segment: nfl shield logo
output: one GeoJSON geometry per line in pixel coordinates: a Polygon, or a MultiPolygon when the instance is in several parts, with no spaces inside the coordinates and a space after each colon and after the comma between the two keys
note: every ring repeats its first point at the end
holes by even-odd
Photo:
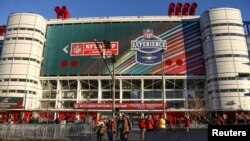
{"type": "Polygon", "coordinates": [[[82,52],[82,47],[81,46],[77,44],[77,45],[74,46],[73,50],[74,54],[78,54],[82,52]]]}
{"type": "Polygon", "coordinates": [[[147,30],[143,30],[144,38],[149,39],[153,37],[153,30],[151,29],[145,29],[147,30]]]}

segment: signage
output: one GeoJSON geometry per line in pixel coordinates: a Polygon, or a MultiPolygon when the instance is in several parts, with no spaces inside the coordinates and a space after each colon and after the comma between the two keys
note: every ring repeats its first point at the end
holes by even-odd
{"type": "MultiPolygon", "coordinates": [[[[116,103],[115,106],[115,108],[124,109],[161,109],[163,108],[163,104],[161,103],[116,103]]],[[[75,103],[74,106],[75,109],[81,109],[85,108],[92,109],[107,109],[112,108],[112,103],[75,103]]],[[[165,105],[167,109],[167,105],[165,103],[165,105]]]]}
{"type": "Polygon", "coordinates": [[[23,98],[19,97],[0,97],[0,108],[5,108],[9,109],[13,108],[16,109],[23,108],[23,98]]]}
{"type": "Polygon", "coordinates": [[[162,39],[157,36],[154,36],[153,34],[153,30],[151,29],[147,29],[143,31],[143,36],[141,36],[131,41],[131,50],[133,50],[137,51],[136,54],[136,61],[141,64],[148,65],[155,65],[161,63],[162,59],[162,51],[166,49],[166,41],[164,40],[160,40],[162,39]]]}
{"type": "MultiPolygon", "coordinates": [[[[96,55],[100,55],[100,54],[95,42],[80,42],[78,43],[73,43],[71,44],[71,48],[70,55],[73,56],[85,56],[96,55]]],[[[118,44],[119,46],[118,42],[111,42],[111,49],[106,49],[104,48],[104,44],[102,42],[98,42],[100,48],[103,53],[103,54],[108,55],[113,55],[111,54],[118,55],[118,44]]]]}

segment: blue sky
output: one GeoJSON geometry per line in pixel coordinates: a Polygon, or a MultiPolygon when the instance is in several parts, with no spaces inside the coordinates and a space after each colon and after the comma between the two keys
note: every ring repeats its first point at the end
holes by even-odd
{"type": "Polygon", "coordinates": [[[169,3],[172,2],[176,3],[179,2],[183,3],[188,2],[190,3],[195,2],[198,4],[196,14],[199,15],[206,10],[212,7],[236,7],[240,9],[242,13],[243,20],[247,20],[250,21],[250,0],[189,0],[155,0],[0,0],[0,25],[6,24],[8,15],[13,12],[17,13],[22,12],[33,12],[41,15],[47,19],[53,19],[57,17],[54,11],[54,6],[61,6],[65,5],[69,10],[72,18],[77,17],[91,17],[114,16],[148,16],[167,15],[168,7],[169,3]]]}

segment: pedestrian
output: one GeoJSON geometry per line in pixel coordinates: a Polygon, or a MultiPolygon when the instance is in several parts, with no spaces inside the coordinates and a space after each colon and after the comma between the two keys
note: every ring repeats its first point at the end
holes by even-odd
{"type": "Polygon", "coordinates": [[[124,115],[122,115],[122,128],[121,137],[121,141],[127,141],[128,140],[128,136],[131,129],[131,121],[124,115]]]}
{"type": "Polygon", "coordinates": [[[141,118],[139,120],[139,127],[141,132],[140,133],[140,139],[144,139],[144,137],[146,129],[146,120],[142,115],[141,118]]]}
{"type": "Polygon", "coordinates": [[[161,114],[158,122],[159,122],[159,127],[158,127],[160,131],[165,131],[166,129],[166,121],[162,115],[161,114]]]}
{"type": "Polygon", "coordinates": [[[116,135],[116,139],[120,138],[120,137],[122,130],[123,126],[122,128],[123,124],[122,121],[123,123],[122,116],[119,116],[116,122],[117,131],[116,135]]]}
{"type": "Polygon", "coordinates": [[[106,124],[107,133],[109,140],[109,141],[113,141],[114,139],[113,140],[114,135],[116,132],[116,125],[114,120],[113,117],[110,117],[107,123],[106,124]]]}
{"type": "Polygon", "coordinates": [[[105,130],[104,124],[102,124],[98,126],[97,131],[97,141],[102,141],[102,138],[104,134],[105,130]]]}
{"type": "Polygon", "coordinates": [[[154,121],[151,114],[150,116],[149,114],[147,121],[146,122],[146,126],[148,132],[149,130],[149,132],[154,130],[154,121]]]}
{"type": "Polygon", "coordinates": [[[185,119],[185,123],[186,131],[189,132],[189,128],[190,128],[191,121],[188,115],[187,117],[186,115],[185,119]]]}

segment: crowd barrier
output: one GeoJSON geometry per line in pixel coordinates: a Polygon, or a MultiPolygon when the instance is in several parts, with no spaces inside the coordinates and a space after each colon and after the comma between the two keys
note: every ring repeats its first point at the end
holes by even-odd
{"type": "Polygon", "coordinates": [[[69,139],[69,136],[77,136],[81,135],[82,136],[86,136],[86,135],[90,136],[94,134],[94,131],[92,126],[88,124],[81,124],[77,125],[73,124],[9,124],[5,125],[4,124],[0,125],[0,139],[11,140],[27,140],[44,139],[42,140],[53,139],[65,140],[69,139]]]}

